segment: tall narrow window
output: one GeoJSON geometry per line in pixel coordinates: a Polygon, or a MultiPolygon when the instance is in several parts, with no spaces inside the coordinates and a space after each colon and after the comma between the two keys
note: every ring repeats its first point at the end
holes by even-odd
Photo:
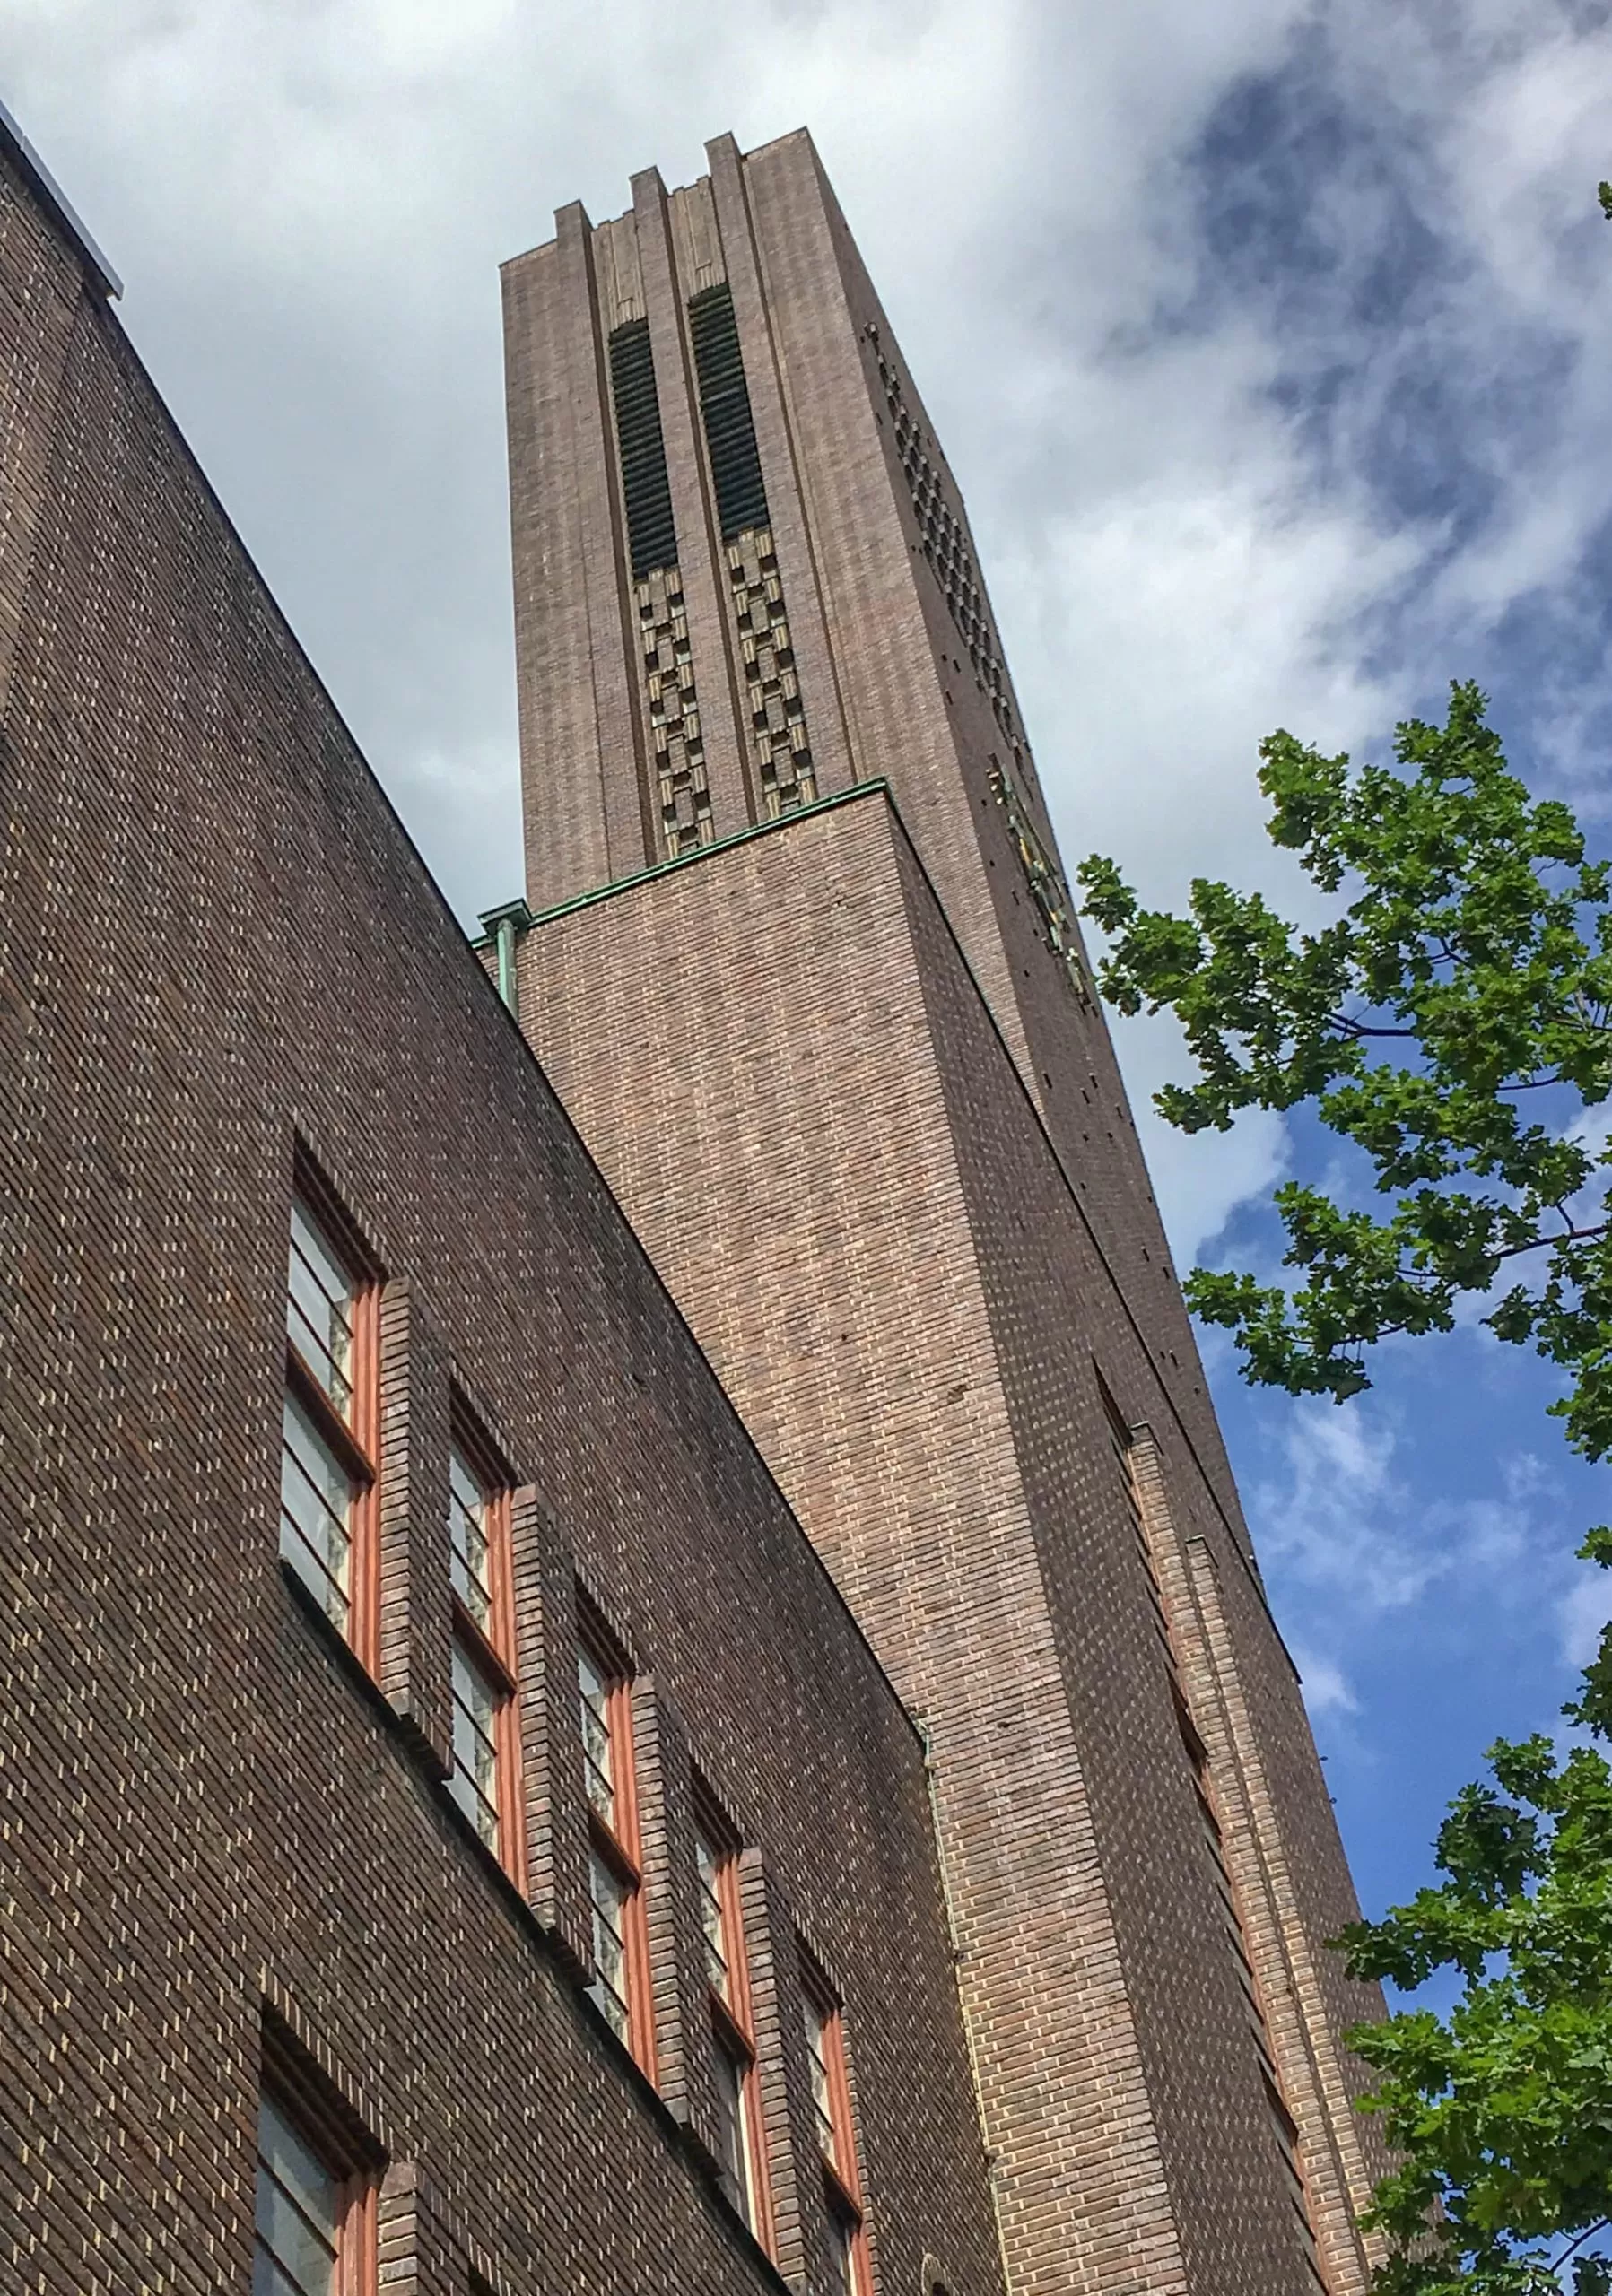
{"type": "Polygon", "coordinates": [[[461,1424],[450,1446],[449,1526],[453,1608],[452,1664],[453,1764],[449,1788],[487,1848],[498,1857],[518,1886],[524,1887],[525,1866],[520,1805],[518,1694],[510,1545],[509,1477],[495,1471],[489,1451],[461,1424]]]}
{"type": "Polygon", "coordinates": [[[819,1972],[810,1966],[802,1970],[806,2046],[819,2149],[823,2161],[825,2197],[834,2252],[846,2296],[870,2296],[871,2281],[860,2179],[852,2123],[841,2006],[819,1972]]]}
{"type": "Polygon", "coordinates": [[[314,2129],[292,2105],[266,2088],[259,2104],[252,2296],[372,2296],[377,2285],[376,2187],[374,2176],[358,2164],[349,2148],[332,2146],[325,2132],[314,2129]]]}
{"type": "Polygon", "coordinates": [[[365,1665],[374,1668],[377,1602],[373,1529],[379,1413],[376,1274],[328,1213],[301,1187],[292,1203],[288,1274],[286,1378],[283,1436],[280,1552],[365,1665]]]}
{"type": "Polygon", "coordinates": [[[606,1639],[589,1627],[579,1648],[579,1683],[589,1831],[589,1866],[596,1999],[611,2026],[648,2075],[654,2078],[654,2052],[649,2005],[648,1952],[632,1739],[632,1680],[629,1668],[606,1639]]]}
{"type": "Polygon", "coordinates": [[[695,1841],[719,2108],[720,2156],[726,2187],[749,2229],[771,2254],[772,2246],[769,2185],[749,1979],[739,1893],[736,1839],[708,1804],[697,1818],[695,1841]]]}

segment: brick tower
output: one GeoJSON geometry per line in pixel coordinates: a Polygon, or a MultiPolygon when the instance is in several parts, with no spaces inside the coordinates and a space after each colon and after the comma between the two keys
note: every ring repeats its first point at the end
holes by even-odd
{"type": "Polygon", "coordinates": [[[503,272],[527,897],[487,919],[506,994],[681,1308],[928,1740],[955,1941],[1005,2261],[1015,2296],[1363,2290],[1368,2264],[1352,2222],[1380,2165],[1349,2102],[1356,2071],[1338,2036],[1375,2005],[1323,1948],[1355,1903],[1292,1665],[1269,1615],[1077,927],[958,491],[806,135],[745,153],[719,138],[705,178],[668,196],[654,170],[634,178],[632,212],[595,229],[578,205],[503,272]]]}

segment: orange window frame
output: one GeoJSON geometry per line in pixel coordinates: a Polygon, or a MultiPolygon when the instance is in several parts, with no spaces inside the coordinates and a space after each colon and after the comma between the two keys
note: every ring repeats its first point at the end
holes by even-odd
{"type": "Polygon", "coordinates": [[[361,1245],[349,1218],[318,1175],[299,1163],[292,1195],[352,1283],[351,1416],[344,1418],[288,1332],[286,1342],[286,1383],[351,1477],[354,1486],[349,1518],[349,1646],[372,1677],[379,1673],[379,1326],[380,1272],[361,1245]]]}
{"type": "MultiPolygon", "coordinates": [[[[379,2221],[381,2160],[377,2153],[358,2145],[288,2056],[266,2033],[259,2098],[268,2101],[339,2187],[333,2296],[378,2296],[379,2286],[379,2221]]],[[[257,2179],[263,2174],[260,2135],[256,2144],[257,2179]]]]}
{"type": "Polygon", "coordinates": [[[817,2022],[826,2081],[829,2146],[820,2146],[828,2212],[846,2235],[856,2296],[871,2296],[873,2284],[863,2191],[852,2113],[842,2005],[818,1971],[808,1967],[803,1970],[803,1994],[817,2022]]]}
{"type": "Polygon", "coordinates": [[[741,2083],[754,2235],[769,2256],[776,2257],[776,2235],[768,2153],[763,2122],[759,2066],[738,1869],[739,1844],[733,1830],[702,1795],[696,1804],[696,1828],[713,1857],[722,1952],[727,1969],[729,1999],[724,2000],[713,1984],[707,1987],[717,2044],[742,2065],[741,2083]]]}
{"type": "Polygon", "coordinates": [[[453,1631],[495,1690],[494,1744],[500,1863],[522,1894],[527,1891],[527,1866],[525,1833],[512,1546],[512,1478],[477,1429],[456,1411],[449,1440],[482,1491],[487,1552],[490,1605],[487,1625],[479,1623],[455,1588],[451,1595],[453,1631]]]}
{"type": "Polygon", "coordinates": [[[623,1933],[628,2049],[640,2068],[653,2083],[658,2078],[636,1760],[633,1730],[632,1670],[623,1653],[597,1621],[584,1610],[579,1616],[579,1650],[586,1656],[605,1689],[605,1725],[609,1744],[614,1823],[604,1818],[590,1796],[586,1796],[590,1843],[623,1889],[623,1933]]]}

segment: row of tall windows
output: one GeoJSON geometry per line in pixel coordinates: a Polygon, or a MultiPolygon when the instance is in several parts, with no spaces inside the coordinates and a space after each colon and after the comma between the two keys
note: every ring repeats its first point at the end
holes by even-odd
{"type": "Polygon", "coordinates": [[[1293,2207],[1295,2233],[1311,2284],[1324,2296],[1325,2286],[1303,2168],[1298,2128],[1286,2103],[1271,2050],[1268,2029],[1224,1847],[1208,1752],[1190,1716],[1137,1478],[1134,1436],[1104,1383],[1098,1380],[1118,1468],[1127,1515],[1132,1529],[1168,1675],[1176,1720],[1190,1770],[1202,1836],[1219,1906],[1228,1951],[1247,2012],[1286,2194],[1293,2207]]]}
{"type": "MultiPolygon", "coordinates": [[[[342,1213],[311,1176],[303,1176],[293,1201],[289,1256],[280,1553],[328,1620],[372,1673],[378,1663],[379,1269],[342,1213]]],[[[445,1535],[451,1587],[452,1762],[446,1788],[483,1844],[525,1891],[510,1473],[458,1398],[454,1401],[445,1535]]],[[[650,2081],[657,2070],[634,1733],[633,1667],[602,1622],[579,1600],[576,1679],[588,1822],[593,2001],[650,2081]]],[[[266,2086],[260,2118],[255,2296],[370,2296],[374,2285],[374,2179],[347,2151],[266,2086]]],[[[774,2239],[757,2045],[739,1883],[741,1842],[710,1796],[701,1796],[695,1833],[723,2185],[751,2232],[772,2254],[774,2239]]],[[[837,2266],[847,2296],[871,2296],[867,2233],[852,2125],[841,2006],[821,1971],[802,1960],[805,2038],[837,2266]]]]}

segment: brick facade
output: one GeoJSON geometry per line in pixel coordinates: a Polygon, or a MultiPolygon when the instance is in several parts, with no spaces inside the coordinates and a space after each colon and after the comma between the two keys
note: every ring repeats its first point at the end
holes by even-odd
{"type": "Polygon", "coordinates": [[[685,1867],[694,1763],[739,1830],[780,2266],[799,2291],[832,2287],[801,2026],[799,1936],[844,1993],[878,2292],[1000,2290],[1000,2265],[918,1734],[177,436],[64,221],[10,152],[0,165],[0,1238],[10,1278],[0,1297],[0,2285],[37,2296],[246,2289],[251,2277],[254,2120],[266,2031],[379,2165],[378,2241],[387,2285],[423,2296],[749,2291],[781,2284],[718,2189],[701,2092],[698,1909],[685,1867]],[[297,1144],[314,1158],[385,1274],[381,1328],[379,1680],[366,1674],[275,1560],[287,1221],[297,1144]],[[515,1890],[448,1798],[447,1443],[455,1388],[516,1472],[513,1537],[528,1889],[515,1890]],[[635,1661],[661,2092],[640,2075],[587,1997],[586,1833],[573,1637],[579,1578],[635,1661]]]}
{"type": "MultiPolygon", "coordinates": [[[[928,1734],[965,2005],[1013,2289],[1275,2296],[1314,2288],[1277,2130],[1292,2115],[1316,2257],[1334,2296],[1363,2289],[1368,2262],[1350,2218],[1381,2164],[1349,2100],[1359,2082],[1338,2036],[1377,1996],[1346,1985],[1325,1945],[1355,1904],[1291,1664],[1270,1619],[953,481],[805,135],[745,154],[715,143],[710,178],[672,194],[636,178],[632,215],[597,229],[568,209],[559,241],[505,266],[512,489],[531,901],[550,905],[521,944],[518,1006],[533,1044],[874,1646],[928,1734]],[[642,847],[611,841],[606,875],[574,868],[575,820],[625,817],[634,749],[557,745],[552,727],[583,707],[553,663],[586,663],[593,692],[623,691],[640,743],[656,738],[657,689],[604,628],[552,574],[560,448],[537,436],[561,334],[589,337],[602,379],[615,329],[649,318],[684,591],[719,590],[725,559],[715,439],[702,444],[689,371],[689,304],[726,278],[743,351],[780,607],[786,607],[820,801],[767,827],[756,788],[713,797],[707,839],[666,866],[646,781],[642,847]],[[1156,1596],[1137,1554],[1102,1389],[1119,1412],[1152,1529],[1156,1596]],[[1207,1765],[1241,1944],[1230,1948],[1189,1744],[1207,1765]],[[632,262],[667,213],[673,266],[632,262]],[[1154,1603],[1167,1611],[1172,1657],[1161,1657],[1154,1603]],[[1259,1994],[1256,2035],[1237,1970],[1259,1994]]],[[[724,692],[743,748],[746,625],[689,612],[684,669],[708,744],[724,692]]],[[[594,471],[564,485],[617,490],[616,422],[605,380],[569,434],[594,471]]],[[[567,511],[563,533],[588,556],[588,596],[619,561],[607,523],[582,534],[567,511]]]]}

